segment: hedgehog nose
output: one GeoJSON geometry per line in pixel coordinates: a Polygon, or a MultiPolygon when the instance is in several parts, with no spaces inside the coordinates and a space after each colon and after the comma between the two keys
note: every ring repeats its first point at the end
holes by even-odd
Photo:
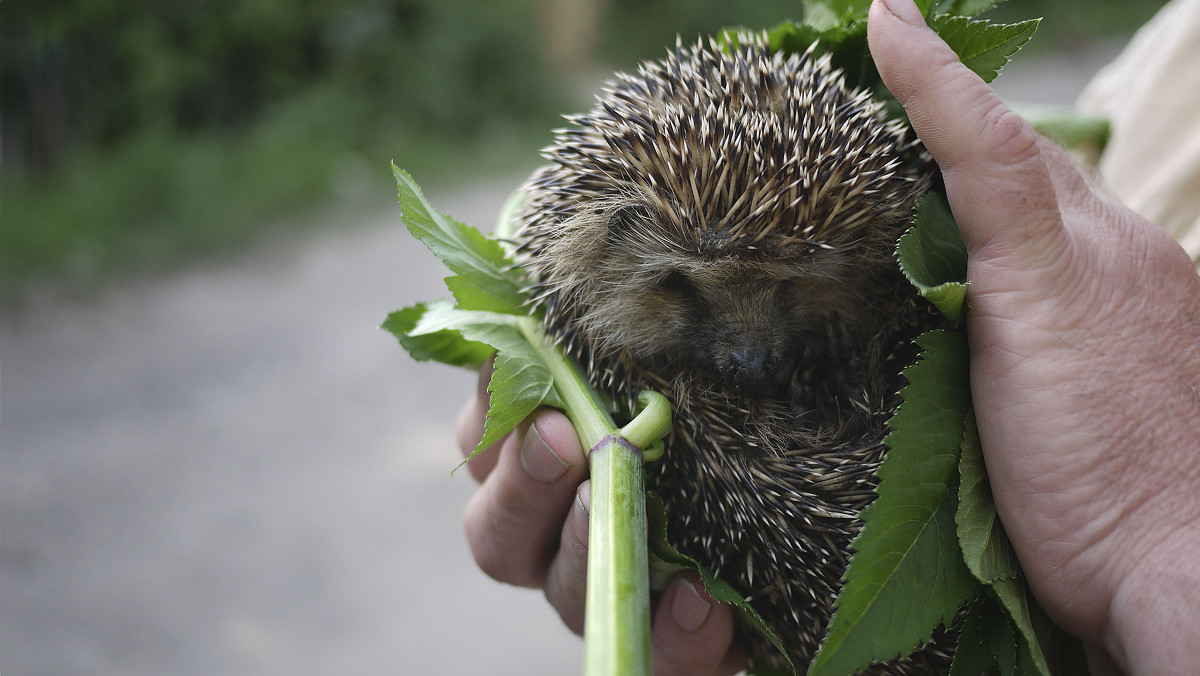
{"type": "Polygon", "coordinates": [[[725,374],[734,387],[744,394],[752,396],[763,396],[775,393],[782,385],[785,375],[771,357],[769,351],[763,348],[747,348],[730,351],[725,374]]]}

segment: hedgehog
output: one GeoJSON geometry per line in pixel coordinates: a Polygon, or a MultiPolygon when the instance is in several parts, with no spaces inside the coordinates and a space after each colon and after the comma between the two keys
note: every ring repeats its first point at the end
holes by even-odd
{"type": "MultiPolygon", "coordinates": [[[[543,154],[549,162],[526,182],[515,239],[518,260],[549,334],[583,365],[594,385],[630,407],[639,390],[655,389],[672,400],[675,421],[663,460],[647,465],[647,485],[666,505],[671,544],[734,586],[770,625],[798,669],[805,670],[824,635],[864,507],[872,501],[889,419],[899,403],[901,369],[915,358],[912,338],[939,321],[903,278],[893,257],[897,239],[911,221],[916,199],[938,179],[937,168],[904,123],[889,120],[869,91],[851,88],[826,55],[772,53],[765,35],[743,33],[723,42],[710,39],[668,50],[667,58],[642,63],[634,74],[616,73],[587,113],[571,116],[543,154]]],[[[933,673],[948,668],[950,647],[938,640],[874,669],[878,674],[933,673]]],[[[738,631],[754,666],[786,670],[788,662],[766,638],[744,626],[738,631]]]]}

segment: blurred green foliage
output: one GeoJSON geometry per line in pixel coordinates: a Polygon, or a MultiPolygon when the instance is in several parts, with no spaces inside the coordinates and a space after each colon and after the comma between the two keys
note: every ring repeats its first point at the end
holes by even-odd
{"type": "MultiPolygon", "coordinates": [[[[430,183],[442,177],[532,166],[559,114],[587,104],[571,97],[562,64],[549,63],[545,37],[547,0],[8,0],[0,27],[0,95],[3,99],[3,161],[0,165],[0,297],[12,297],[39,280],[70,288],[88,288],[118,272],[162,268],[188,257],[242,243],[278,217],[302,212],[332,195],[381,202],[390,197],[388,161],[393,159],[430,183]]],[[[602,4],[596,61],[622,68],[663,54],[678,35],[686,42],[730,24],[763,28],[800,15],[800,0],[594,0],[602,4]]],[[[1060,47],[1101,35],[1130,33],[1163,4],[1160,0],[1011,0],[992,14],[999,20],[1046,16],[1032,49],[1060,47]]]]}
{"type": "Polygon", "coordinates": [[[383,200],[389,193],[389,159],[418,170],[434,170],[473,156],[475,164],[499,163],[508,148],[531,146],[528,129],[549,129],[564,102],[545,67],[529,3],[500,0],[149,0],[18,1],[4,4],[2,74],[4,113],[0,293],[11,294],[40,279],[85,288],[115,271],[153,268],[247,239],[264,220],[304,209],[365,176],[383,200]]]}

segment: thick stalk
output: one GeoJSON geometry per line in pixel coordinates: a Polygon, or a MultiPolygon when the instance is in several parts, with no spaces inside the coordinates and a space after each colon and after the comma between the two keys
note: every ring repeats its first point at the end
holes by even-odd
{"type": "Polygon", "coordinates": [[[589,513],[589,546],[585,625],[585,673],[591,676],[643,676],[650,671],[650,650],[649,577],[643,468],[641,450],[619,435],[612,417],[587,382],[579,368],[558,350],[549,345],[535,320],[531,318],[521,323],[522,332],[541,354],[553,377],[557,392],[585,448],[590,448],[591,502],[589,513]]]}
{"type": "Polygon", "coordinates": [[[641,451],[620,436],[612,435],[591,450],[591,509],[589,513],[589,549],[585,625],[586,675],[593,676],[648,674],[650,665],[649,628],[649,573],[647,548],[644,482],[641,451]]]}

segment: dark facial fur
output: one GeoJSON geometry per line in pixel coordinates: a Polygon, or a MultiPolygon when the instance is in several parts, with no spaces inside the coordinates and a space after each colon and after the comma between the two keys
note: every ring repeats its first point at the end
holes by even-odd
{"type": "MultiPolygon", "coordinates": [[[[597,230],[590,242],[599,247],[586,284],[597,289],[577,325],[592,345],[625,356],[660,373],[685,372],[746,396],[790,399],[794,373],[858,348],[879,322],[873,305],[881,280],[892,267],[889,258],[849,246],[763,248],[752,250],[735,243],[702,241],[698,246],[674,235],[668,217],[647,204],[623,203],[595,216],[588,225],[577,222],[577,228],[597,230]]],[[[563,240],[563,247],[581,246],[579,239],[563,240]]]]}
{"type": "MultiPolygon", "coordinates": [[[[551,163],[529,181],[517,239],[521,263],[528,270],[549,330],[582,361],[595,382],[628,402],[643,388],[659,389],[674,401],[676,423],[665,460],[648,469],[648,480],[669,507],[672,542],[739,587],[778,630],[802,669],[822,635],[862,508],[873,498],[874,471],[884,451],[882,441],[912,337],[927,317],[893,263],[894,245],[931,173],[922,150],[863,93],[847,89],[826,58],[770,56],[761,37],[743,35],[732,54],[714,45],[679,48],[664,61],[644,64],[636,75],[617,75],[590,112],[573,117],[546,154],[551,163]]],[[[770,645],[747,635],[755,659],[780,664],[770,645]]],[[[887,673],[899,673],[931,662],[913,657],[887,673]]]]}

